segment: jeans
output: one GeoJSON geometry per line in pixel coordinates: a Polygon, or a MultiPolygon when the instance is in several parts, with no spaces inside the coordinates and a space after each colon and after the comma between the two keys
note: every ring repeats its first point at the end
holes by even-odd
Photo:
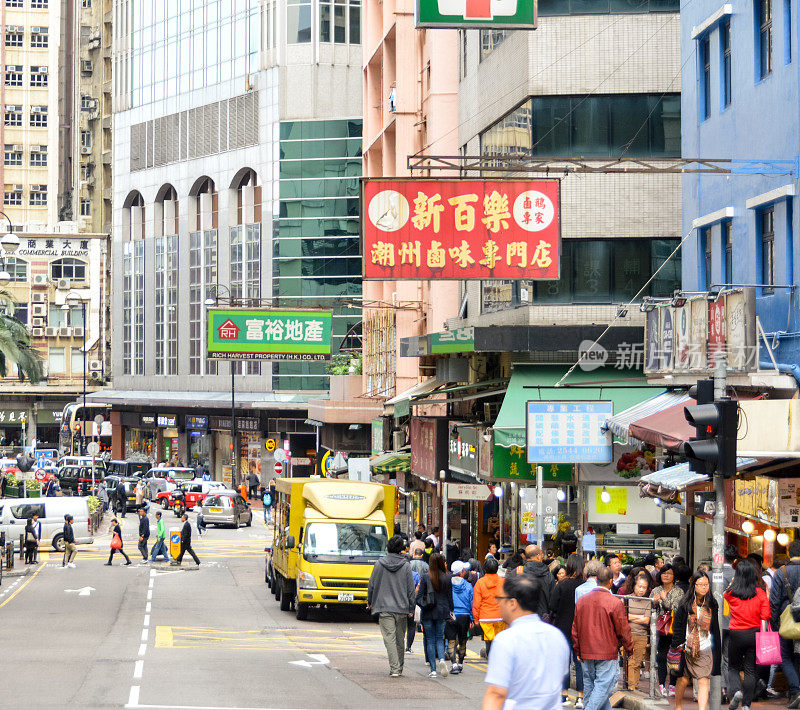
{"type": "Polygon", "coordinates": [[[429,619],[422,621],[425,637],[426,655],[432,672],[436,672],[436,661],[440,659],[444,659],[445,654],[444,637],[445,619],[437,620],[429,619]]]}
{"type": "Polygon", "coordinates": [[[794,641],[785,639],[781,637],[780,641],[782,657],[781,668],[786,678],[787,683],[789,687],[789,695],[790,697],[800,692],[800,680],[797,669],[797,656],[794,652],[794,641]]]}
{"type": "MultiPolygon", "coordinates": [[[[583,669],[581,663],[578,659],[575,651],[570,641],[571,654],[572,662],[575,669],[575,690],[579,693],[583,693],[584,689],[583,669]]],[[[569,690],[571,683],[571,678],[569,668],[563,680],[562,688],[564,691],[569,690]]]]}
{"type": "Polygon", "coordinates": [[[583,659],[584,699],[584,710],[611,710],[609,699],[616,687],[620,671],[618,658],[608,660],[599,660],[583,659]]]}
{"type": "Polygon", "coordinates": [[[154,544],[151,551],[151,560],[155,561],[158,555],[161,554],[163,555],[165,561],[170,561],[170,555],[164,539],[158,538],[154,544]]]}
{"type": "Polygon", "coordinates": [[[390,673],[403,673],[406,628],[408,621],[407,614],[390,612],[380,612],[379,617],[379,626],[387,652],[389,661],[390,673]]]}

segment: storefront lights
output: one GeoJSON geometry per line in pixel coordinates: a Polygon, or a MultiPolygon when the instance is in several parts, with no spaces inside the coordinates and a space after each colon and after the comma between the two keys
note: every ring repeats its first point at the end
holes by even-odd
{"type": "Polygon", "coordinates": [[[784,533],[779,533],[777,536],[777,542],[782,546],[787,546],[789,542],[789,538],[788,534],[784,533]]]}
{"type": "Polygon", "coordinates": [[[499,498],[502,497],[503,492],[502,487],[498,485],[499,486],[495,486],[494,491],[494,495],[499,498]]]}
{"type": "Polygon", "coordinates": [[[600,498],[603,503],[610,503],[611,499],[611,495],[610,494],[607,490],[605,486],[604,486],[601,492],[600,498]]]}
{"type": "Polygon", "coordinates": [[[768,541],[772,541],[775,540],[776,536],[776,532],[772,529],[766,529],[763,534],[764,539],[768,541]]]}
{"type": "Polygon", "coordinates": [[[752,533],[754,529],[754,525],[751,521],[747,520],[742,523],[741,528],[744,532],[748,534],[752,533]]]}
{"type": "Polygon", "coordinates": [[[566,500],[566,493],[563,488],[559,488],[557,491],[557,499],[562,502],[566,500]]]}

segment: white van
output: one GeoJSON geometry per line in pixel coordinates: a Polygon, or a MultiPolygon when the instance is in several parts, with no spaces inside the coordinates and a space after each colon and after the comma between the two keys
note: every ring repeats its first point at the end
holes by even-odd
{"type": "Polygon", "coordinates": [[[93,538],[89,524],[89,513],[87,497],[46,497],[44,498],[8,498],[0,499],[0,531],[5,532],[7,542],[13,541],[15,549],[19,549],[20,536],[24,534],[25,526],[34,513],[38,513],[42,529],[40,547],[52,546],[58,551],[63,551],[65,545],[63,537],[64,516],[69,513],[73,516],[73,528],[76,544],[93,544],[93,538]]]}

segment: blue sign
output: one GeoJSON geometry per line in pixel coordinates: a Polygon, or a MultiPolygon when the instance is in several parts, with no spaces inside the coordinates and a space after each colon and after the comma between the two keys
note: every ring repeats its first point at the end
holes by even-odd
{"type": "Polygon", "coordinates": [[[188,430],[206,430],[208,427],[208,416],[192,415],[186,415],[185,420],[185,428],[188,430]]]}
{"type": "Polygon", "coordinates": [[[529,401],[526,406],[526,446],[528,464],[543,461],[554,463],[609,463],[613,460],[612,439],[611,433],[606,429],[606,420],[613,415],[613,401],[529,401]]]}

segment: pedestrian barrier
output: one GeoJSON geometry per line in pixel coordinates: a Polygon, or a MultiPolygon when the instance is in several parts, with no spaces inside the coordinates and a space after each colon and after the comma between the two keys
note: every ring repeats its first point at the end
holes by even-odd
{"type": "Polygon", "coordinates": [[[98,508],[95,512],[90,515],[90,530],[92,534],[96,533],[100,528],[103,518],[103,512],[102,508],[98,508]]]}
{"type": "MultiPolygon", "coordinates": [[[[657,663],[656,656],[658,643],[658,639],[656,627],[657,610],[653,600],[648,597],[639,597],[635,595],[616,595],[624,601],[626,617],[627,618],[630,600],[647,601],[650,607],[649,640],[649,653],[646,657],[649,661],[649,690],[648,697],[652,700],[656,699],[657,676],[657,663]]],[[[628,675],[629,669],[628,658],[628,654],[623,648],[620,652],[620,656],[622,663],[622,671],[623,685],[624,689],[628,689],[628,675]]]]}
{"type": "Polygon", "coordinates": [[[4,544],[2,548],[3,552],[3,565],[6,570],[13,569],[14,567],[14,549],[13,542],[9,542],[4,544]]]}

